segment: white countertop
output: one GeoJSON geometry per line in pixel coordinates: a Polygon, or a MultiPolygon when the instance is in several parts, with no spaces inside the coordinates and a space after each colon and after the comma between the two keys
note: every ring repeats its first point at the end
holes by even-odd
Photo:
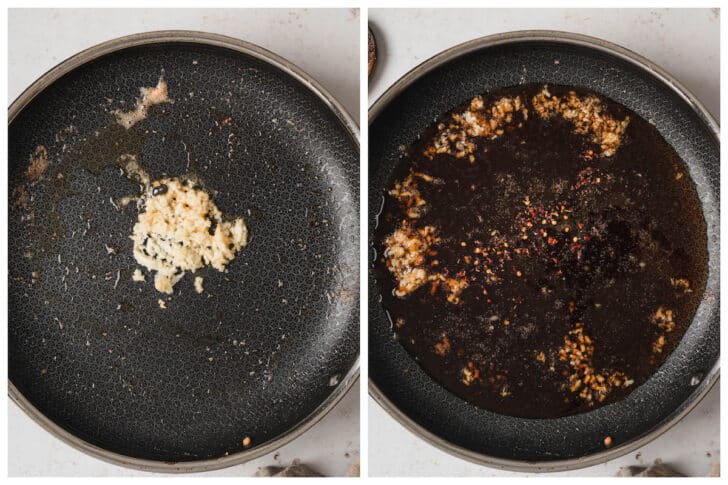
{"type": "MultiPolygon", "coordinates": [[[[358,121],[359,115],[359,11],[348,9],[326,10],[297,10],[275,9],[238,10],[160,9],[138,10],[100,9],[44,9],[22,10],[10,9],[9,14],[9,103],[13,100],[40,75],[66,58],[86,48],[106,40],[137,32],[167,29],[187,29],[219,33],[246,40],[273,51],[297,65],[316,79],[338,99],[358,121]]],[[[305,434],[274,453],[245,464],[205,474],[220,476],[252,476],[259,467],[270,465],[287,466],[297,457],[323,475],[343,475],[359,453],[359,382],[325,418],[305,434]]],[[[111,476],[151,475],[108,464],[77,451],[44,431],[13,404],[8,404],[8,472],[10,476],[111,476]]]]}
{"type": "MultiPolygon", "coordinates": [[[[369,9],[369,21],[376,36],[379,49],[377,66],[370,82],[369,99],[370,105],[393,83],[412,68],[443,50],[468,40],[500,32],[530,29],[549,29],[576,32],[601,38],[622,45],[656,62],[687,86],[717,119],[720,113],[719,96],[719,14],[716,9],[694,10],[608,10],[564,9],[538,10],[528,9],[420,10],[369,9]]],[[[689,475],[704,476],[719,455],[720,441],[719,424],[719,386],[715,386],[705,399],[683,420],[655,441],[630,454],[601,465],[559,474],[574,476],[613,476],[621,466],[650,465],[657,457],[673,465],[677,470],[689,475]]],[[[370,398],[369,403],[369,433],[371,445],[369,451],[369,476],[521,476],[525,474],[497,470],[473,464],[440,451],[407,431],[370,398]]]]}

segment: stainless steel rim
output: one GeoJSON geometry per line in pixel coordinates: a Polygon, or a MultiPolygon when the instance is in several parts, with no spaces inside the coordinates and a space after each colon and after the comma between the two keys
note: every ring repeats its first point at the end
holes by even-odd
{"type": "MultiPolygon", "coordinates": [[[[357,123],[340,103],[312,77],[288,60],[256,45],[227,36],[196,31],[170,30],[135,34],[111,40],[89,48],[65,60],[44,74],[22,93],[11,105],[8,112],[8,124],[39,94],[62,76],[97,58],[125,48],[144,45],[173,42],[197,43],[230,49],[259,59],[278,68],[299,81],[320,98],[334,113],[347,130],[355,143],[359,145],[359,129],[357,123]]],[[[175,473],[208,471],[241,464],[269,453],[299,437],[328,414],[359,379],[359,356],[337,387],[325,401],[309,415],[285,433],[255,448],[219,458],[184,462],[167,462],[135,458],[101,448],[79,438],[61,427],[43,414],[8,380],[8,395],[26,414],[47,431],[67,444],[87,454],[116,465],[145,471],[175,473]]]]}
{"type": "MultiPolygon", "coordinates": [[[[676,93],[692,107],[709,126],[715,137],[719,140],[719,126],[707,109],[689,90],[662,68],[637,53],[604,40],[579,34],[545,30],[530,30],[497,34],[468,41],[441,52],[412,69],[385,91],[373,104],[369,110],[368,117],[370,125],[389,103],[411,84],[429,72],[456,58],[487,47],[527,41],[549,41],[588,47],[616,56],[652,74],[676,93]]],[[[685,402],[652,430],[618,446],[583,457],[563,460],[536,462],[512,460],[478,453],[454,444],[427,430],[404,413],[392,403],[370,378],[369,383],[369,394],[391,416],[408,430],[444,452],[477,464],[506,470],[524,472],[554,472],[570,470],[596,465],[624,455],[652,441],[670,429],[693,409],[707,394],[719,380],[719,359],[685,402]]]]}

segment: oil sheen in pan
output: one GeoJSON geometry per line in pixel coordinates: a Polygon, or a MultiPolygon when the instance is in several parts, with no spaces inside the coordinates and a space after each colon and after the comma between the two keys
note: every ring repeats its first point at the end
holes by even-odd
{"type": "Polygon", "coordinates": [[[482,95],[446,114],[405,151],[390,182],[376,232],[376,270],[383,294],[383,304],[394,324],[397,339],[435,381],[465,400],[497,413],[530,418],[552,418],[587,411],[623,398],[652,375],[674,349],[692,320],[705,286],[707,254],[706,228],[695,187],[682,160],[651,123],[624,107],[587,90],[531,84],[482,95]]]}

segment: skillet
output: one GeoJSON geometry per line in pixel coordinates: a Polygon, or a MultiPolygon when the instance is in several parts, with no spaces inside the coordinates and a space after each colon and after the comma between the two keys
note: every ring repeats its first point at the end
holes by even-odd
{"type": "Polygon", "coordinates": [[[9,396],[46,429],[85,452],[120,465],[166,472],[210,470],[253,459],[285,444],[316,423],[351,388],[358,374],[358,128],[342,107],[311,78],[289,62],[252,44],[210,33],[167,31],[134,35],[104,43],[72,57],[43,76],[15,101],[9,111],[9,396]],[[148,274],[146,284],[133,281],[132,229],[138,213],[135,206],[117,207],[120,196],[139,194],[139,186],[125,177],[116,162],[122,154],[134,154],[153,179],[194,173],[211,193],[222,212],[245,218],[251,241],[221,273],[209,267],[197,271],[204,279],[204,294],[196,294],[190,274],[176,285],[171,299],[155,291],[148,274]],[[115,122],[112,109],[130,110],[142,87],[155,86],[163,75],[173,102],[152,107],[146,118],[127,130],[115,122]],[[48,166],[35,181],[28,180],[29,158],[41,144],[47,152],[48,166]]]}
{"type": "Polygon", "coordinates": [[[654,122],[660,133],[685,161],[700,198],[708,234],[708,270],[706,291],[694,318],[678,347],[650,379],[622,400],[586,413],[551,419],[530,419],[496,414],[467,403],[433,381],[393,337],[393,325],[383,308],[373,265],[369,277],[369,370],[371,395],[404,426],[441,449],[471,461],[505,469],[525,471],[556,471],[593,465],[632,451],[665,431],[695,406],[717,381],[719,350],[719,146],[717,125],[700,103],[684,88],[660,68],[626,49],[586,36],[546,31],[532,31],[502,34],[471,41],[441,53],[412,70],[391,87],[370,109],[370,171],[369,206],[373,208],[369,222],[370,263],[376,257],[374,235],[384,195],[399,159],[401,146],[409,146],[437,117],[479,94],[525,83],[544,83],[586,88],[606,96],[654,122]],[[605,437],[611,437],[611,448],[604,447],[605,437]]]}

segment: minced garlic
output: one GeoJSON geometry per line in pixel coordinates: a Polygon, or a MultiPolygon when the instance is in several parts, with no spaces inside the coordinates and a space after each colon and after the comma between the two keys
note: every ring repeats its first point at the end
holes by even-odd
{"type": "Polygon", "coordinates": [[[208,265],[222,272],[239,250],[247,244],[247,228],[242,218],[223,222],[221,212],[206,192],[189,181],[175,178],[168,178],[152,182],[143,198],[143,206],[133,230],[134,255],[137,262],[152,271],[156,271],[154,280],[156,290],[171,295],[173,287],[184,275],[186,271],[194,271],[208,265]]]}
{"type": "Polygon", "coordinates": [[[601,146],[603,155],[608,157],[614,155],[619,147],[630,120],[629,115],[620,121],[607,112],[600,99],[592,95],[580,98],[574,91],[570,91],[566,96],[554,96],[548,90],[545,85],[540,94],[533,97],[532,102],[535,111],[543,118],[548,118],[556,114],[560,115],[565,119],[573,124],[577,133],[586,134],[591,133],[592,140],[601,146]]]}
{"type": "Polygon", "coordinates": [[[431,245],[436,244],[440,240],[436,235],[435,228],[429,225],[416,230],[405,223],[384,241],[386,247],[384,254],[388,270],[394,275],[398,282],[395,294],[399,297],[403,297],[414,291],[428,281],[428,273],[424,266],[427,251],[431,245]]]}
{"type": "Polygon", "coordinates": [[[146,118],[149,108],[155,105],[172,102],[168,96],[168,87],[166,82],[162,76],[155,87],[144,87],[140,88],[140,97],[136,101],[134,109],[130,111],[114,110],[113,112],[118,123],[127,129],[146,118]]]}
{"type": "Polygon", "coordinates": [[[30,157],[30,162],[26,172],[27,177],[31,183],[35,182],[40,179],[43,174],[49,166],[49,158],[48,151],[44,145],[38,145],[33,153],[30,157]]]}
{"type": "Polygon", "coordinates": [[[145,277],[143,273],[137,268],[138,269],[135,269],[132,275],[132,280],[136,282],[143,282],[145,281],[145,277]]]}
{"type": "Polygon", "coordinates": [[[486,106],[482,97],[478,96],[472,99],[468,111],[452,114],[449,124],[441,123],[438,127],[438,134],[434,137],[431,145],[424,150],[423,155],[431,161],[436,154],[448,153],[460,159],[468,155],[470,162],[474,161],[473,154],[475,150],[474,138],[481,138],[494,139],[503,134],[505,126],[514,122],[514,115],[519,112],[524,120],[528,120],[528,110],[523,104],[520,96],[513,97],[504,97],[496,101],[492,105],[486,106]]]}

